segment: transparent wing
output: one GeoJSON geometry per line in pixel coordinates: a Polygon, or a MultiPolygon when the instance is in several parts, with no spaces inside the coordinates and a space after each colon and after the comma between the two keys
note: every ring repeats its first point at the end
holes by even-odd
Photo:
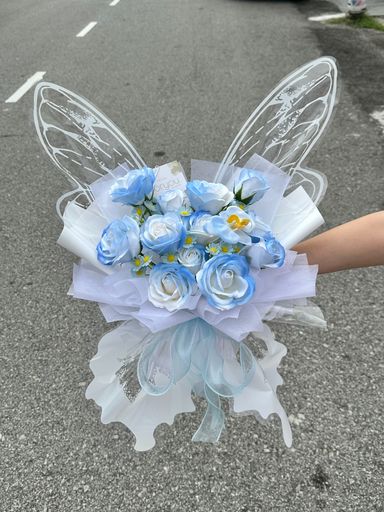
{"type": "Polygon", "coordinates": [[[128,170],[145,166],[143,160],[129,141],[115,125],[101,112],[88,101],[80,96],[58,85],[46,82],[41,82],[36,86],[34,98],[34,122],[42,146],[56,165],[64,174],[75,188],[77,192],[92,201],[92,194],[88,186],[99,177],[111,172],[121,165],[128,170]]]}
{"type": "Polygon", "coordinates": [[[56,211],[59,217],[63,219],[64,212],[66,207],[68,203],[73,201],[79,206],[85,209],[90,205],[92,201],[88,193],[89,191],[84,191],[84,188],[81,187],[66,193],[59,197],[56,203],[56,211]]]}
{"type": "Polygon", "coordinates": [[[289,189],[297,188],[298,184],[302,184],[316,205],[324,194],[327,182],[324,176],[317,171],[306,169],[301,164],[324,131],[329,121],[337,99],[337,66],[333,57],[322,57],[306,64],[289,75],[273,90],[255,110],[238,133],[222,161],[215,180],[225,183],[229,180],[232,170],[231,165],[244,167],[253,154],[257,153],[292,176],[289,189]]]}

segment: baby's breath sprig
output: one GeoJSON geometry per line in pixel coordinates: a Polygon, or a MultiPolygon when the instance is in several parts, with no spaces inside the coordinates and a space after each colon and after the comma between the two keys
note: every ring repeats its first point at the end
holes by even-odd
{"type": "Polygon", "coordinates": [[[241,246],[237,244],[236,245],[228,244],[224,242],[220,241],[222,242],[213,242],[207,245],[206,250],[211,256],[215,256],[221,254],[228,254],[239,253],[241,249],[241,246]]]}
{"type": "Polygon", "coordinates": [[[173,253],[167,253],[161,257],[161,261],[164,263],[169,263],[167,264],[176,263],[178,262],[177,254],[173,253]]]}
{"type": "Polygon", "coordinates": [[[148,210],[142,205],[141,205],[134,208],[132,213],[132,217],[139,225],[143,223],[145,221],[146,217],[148,214],[148,210]]]}
{"type": "Polygon", "coordinates": [[[159,209],[157,202],[152,198],[152,200],[148,200],[144,201],[144,205],[145,207],[151,215],[155,213],[158,213],[159,209]]]}
{"type": "Polygon", "coordinates": [[[186,248],[190,247],[196,243],[194,236],[191,236],[193,235],[187,233],[187,235],[186,235],[183,247],[186,248]]]}
{"type": "Polygon", "coordinates": [[[181,217],[188,217],[192,215],[193,211],[193,209],[191,207],[187,206],[184,205],[178,212],[181,217]]]}
{"type": "Polygon", "coordinates": [[[134,258],[133,262],[132,272],[137,276],[143,276],[147,274],[154,265],[154,264],[150,255],[146,254],[143,255],[141,254],[134,258]]]}
{"type": "Polygon", "coordinates": [[[212,256],[216,256],[216,255],[220,254],[221,250],[221,244],[219,243],[212,242],[207,245],[205,251],[212,256]]]}

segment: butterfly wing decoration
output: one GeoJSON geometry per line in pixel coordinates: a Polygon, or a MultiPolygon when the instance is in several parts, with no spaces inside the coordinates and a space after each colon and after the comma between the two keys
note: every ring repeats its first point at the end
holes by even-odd
{"type": "Polygon", "coordinates": [[[98,178],[106,174],[111,174],[114,169],[122,167],[128,170],[144,167],[145,163],[133,146],[116,125],[86,99],[56,84],[45,82],[41,82],[36,86],[34,98],[34,120],[39,139],[44,149],[55,164],[69,180],[74,189],[70,192],[65,194],[58,200],[57,211],[61,217],[61,208],[65,202],[74,197],[78,203],[87,206],[92,202],[93,198],[89,185],[98,178]]]}
{"type": "Polygon", "coordinates": [[[321,57],[299,68],[285,78],[277,86],[261,103],[251,115],[240,130],[227,152],[214,179],[224,183],[229,182],[233,166],[245,167],[250,158],[256,153],[292,176],[287,193],[302,185],[314,203],[318,204],[324,195],[328,182],[322,173],[304,167],[302,163],[323,133],[329,122],[338,97],[337,77],[338,73],[336,62],[332,57],[321,57]]]}

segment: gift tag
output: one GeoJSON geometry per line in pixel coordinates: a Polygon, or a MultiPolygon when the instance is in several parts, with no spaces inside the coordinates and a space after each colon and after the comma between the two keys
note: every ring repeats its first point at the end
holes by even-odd
{"type": "Polygon", "coordinates": [[[156,197],[162,193],[168,190],[175,189],[179,189],[184,191],[186,187],[187,181],[184,170],[179,162],[175,161],[170,163],[165,164],[154,169],[156,173],[156,178],[154,186],[154,196],[156,197]]]}

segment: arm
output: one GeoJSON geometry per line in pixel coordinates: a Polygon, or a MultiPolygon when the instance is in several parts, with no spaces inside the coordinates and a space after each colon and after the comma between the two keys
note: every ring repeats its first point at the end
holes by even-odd
{"type": "Polygon", "coordinates": [[[325,273],[348,269],[380,265],[384,265],[384,211],[380,211],[357,219],[329,230],[303,242],[296,245],[293,249],[298,252],[307,254],[309,263],[319,265],[319,273],[325,273]]]}

